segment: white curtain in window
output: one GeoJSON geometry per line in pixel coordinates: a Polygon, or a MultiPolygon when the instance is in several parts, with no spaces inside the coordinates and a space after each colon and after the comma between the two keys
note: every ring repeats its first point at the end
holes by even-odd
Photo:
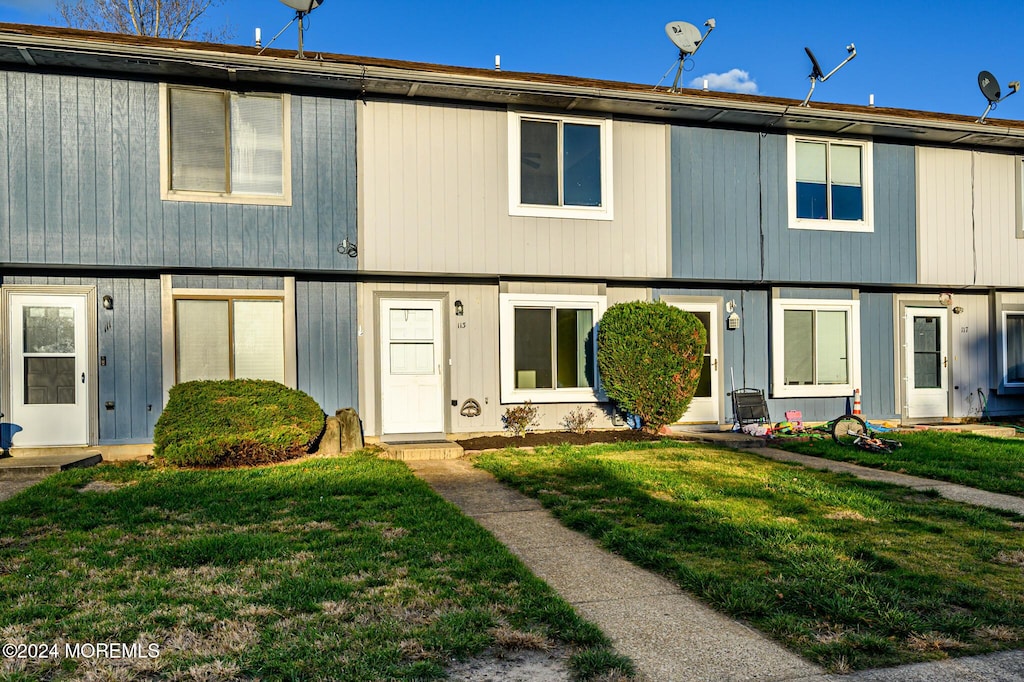
{"type": "Polygon", "coordinates": [[[795,145],[796,157],[796,181],[809,183],[824,184],[826,180],[826,160],[827,146],[823,143],[797,141],[795,145]]]}
{"type": "Polygon", "coordinates": [[[817,362],[817,384],[848,384],[847,320],[845,311],[817,311],[817,342],[816,346],[817,362]]]}
{"type": "Polygon", "coordinates": [[[283,302],[279,300],[235,300],[233,310],[235,369],[235,378],[263,379],[284,382],[284,333],[283,302]]]}
{"type": "Polygon", "coordinates": [[[789,385],[809,385],[814,383],[813,364],[813,311],[807,310],[784,310],[784,384],[789,385]]]}
{"type": "Polygon", "coordinates": [[[858,187],[862,185],[861,174],[861,147],[857,146],[833,144],[831,148],[831,178],[833,184],[858,187]]]}
{"type": "Polygon", "coordinates": [[[170,89],[171,182],[171,189],[222,192],[226,191],[226,122],[225,99],[224,93],[183,89],[170,89]]]}
{"type": "Polygon", "coordinates": [[[194,380],[217,380],[230,378],[230,368],[228,340],[228,302],[223,300],[177,300],[176,307],[178,373],[177,382],[182,382],[194,380]]]}
{"type": "Polygon", "coordinates": [[[231,170],[232,194],[282,195],[283,159],[282,101],[279,97],[231,95],[231,170]]]}

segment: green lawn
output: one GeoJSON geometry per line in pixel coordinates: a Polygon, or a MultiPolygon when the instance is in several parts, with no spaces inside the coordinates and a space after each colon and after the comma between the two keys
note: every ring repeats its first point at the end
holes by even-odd
{"type": "Polygon", "coordinates": [[[773,442],[772,446],[800,453],[860,464],[913,475],[947,481],[994,492],[1024,496],[1024,439],[994,438],[980,435],[932,430],[892,434],[904,444],[891,454],[876,454],[857,448],[837,445],[831,439],[806,442],[789,441],[782,439],[773,442]]]}
{"type": "Polygon", "coordinates": [[[0,643],[63,644],[109,642],[159,646],[158,658],[41,661],[28,664],[13,658],[0,659],[0,677],[13,680],[154,678],[197,679],[428,679],[444,677],[446,661],[502,648],[567,646],[575,653],[569,664],[582,677],[615,669],[630,672],[631,662],[614,654],[599,629],[582,619],[489,534],[436,495],[402,464],[361,455],[242,470],[188,471],[130,466],[105,466],[58,475],[0,505],[0,643]]]}
{"type": "Polygon", "coordinates": [[[838,672],[1024,646],[1024,518],[959,504],[909,490],[767,461],[751,455],[710,446],[667,442],[610,446],[538,448],[536,452],[513,450],[481,454],[476,464],[543,503],[568,526],[588,534],[632,562],[661,573],[719,609],[745,620],[810,659],[838,672]]]}

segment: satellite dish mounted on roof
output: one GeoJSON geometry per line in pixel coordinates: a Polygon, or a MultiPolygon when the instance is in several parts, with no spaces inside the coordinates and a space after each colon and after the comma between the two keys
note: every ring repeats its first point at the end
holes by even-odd
{"type": "Polygon", "coordinates": [[[807,47],[804,48],[812,64],[812,70],[809,76],[811,83],[810,90],[800,106],[809,106],[809,102],[815,88],[817,82],[824,82],[827,80],[850,61],[857,56],[856,46],[852,43],[847,46],[848,55],[845,60],[838,65],[827,74],[824,74],[813,52],[807,47]]]}
{"type": "Polygon", "coordinates": [[[322,4],[324,0],[278,0],[283,4],[297,11],[294,18],[270,40],[267,45],[260,50],[258,54],[261,54],[266,49],[286,30],[290,27],[292,23],[298,21],[298,52],[296,57],[300,59],[304,59],[304,21],[307,15],[322,4]]]}
{"type": "Polygon", "coordinates": [[[1001,90],[997,80],[992,73],[983,70],[978,75],[978,81],[980,89],[988,101],[988,105],[985,111],[977,122],[984,123],[987,116],[994,107],[1000,102],[1015,93],[1020,89],[1020,81],[1013,81],[1009,83],[1011,92],[1004,96],[1001,96],[1001,90]]]}
{"type": "MultiPolygon", "coordinates": [[[[709,29],[702,35],[697,27],[690,23],[678,21],[668,23],[665,27],[666,34],[673,43],[679,50],[677,61],[671,66],[678,67],[670,93],[678,91],[678,85],[686,60],[694,55],[704,43],[707,37],[716,27],[715,18],[709,18],[703,25],[709,29]]],[[[668,70],[662,79],[668,75],[668,70]]]]}

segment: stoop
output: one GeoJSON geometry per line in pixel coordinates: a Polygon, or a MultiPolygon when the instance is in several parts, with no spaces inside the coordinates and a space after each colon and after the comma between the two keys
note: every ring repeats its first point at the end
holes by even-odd
{"type": "Polygon", "coordinates": [[[89,467],[101,462],[103,458],[99,453],[86,451],[73,454],[45,454],[8,457],[0,459],[0,479],[8,480],[28,477],[45,476],[76,467],[89,467]]]}
{"type": "Polygon", "coordinates": [[[380,455],[381,458],[408,461],[417,460],[441,460],[462,458],[463,448],[456,443],[449,441],[441,441],[439,442],[392,443],[386,444],[386,451],[380,455]]]}

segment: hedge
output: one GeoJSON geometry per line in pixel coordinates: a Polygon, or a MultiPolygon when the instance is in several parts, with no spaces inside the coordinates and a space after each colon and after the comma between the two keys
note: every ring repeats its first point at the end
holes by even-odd
{"type": "Polygon", "coordinates": [[[171,389],[168,403],[156,424],[154,434],[154,457],[172,465],[206,467],[260,464],[286,460],[305,454],[324,430],[325,416],[318,404],[307,394],[272,381],[242,379],[215,381],[196,381],[179,384],[171,389]]]}

